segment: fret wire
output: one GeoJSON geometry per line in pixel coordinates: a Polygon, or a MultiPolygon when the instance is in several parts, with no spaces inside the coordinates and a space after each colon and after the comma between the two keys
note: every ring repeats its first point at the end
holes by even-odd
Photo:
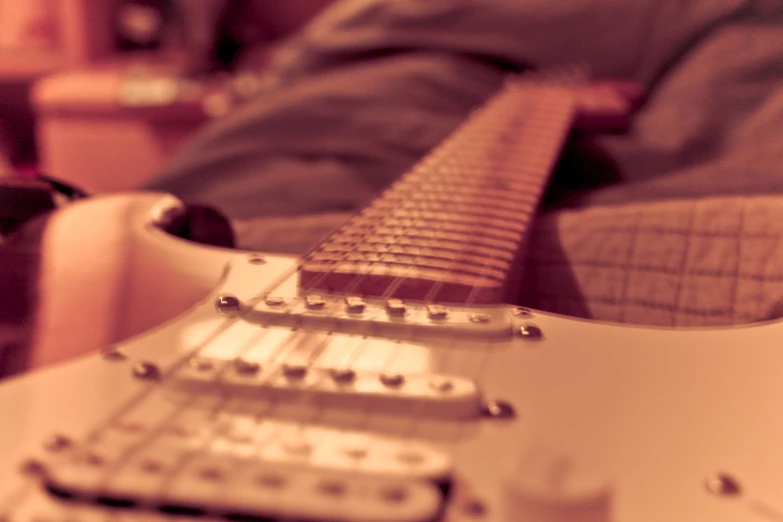
{"type": "MultiPolygon", "coordinates": [[[[535,136],[537,120],[543,119],[541,115],[545,115],[534,103],[527,100],[522,101],[527,104],[528,108],[533,107],[533,112],[524,116],[519,115],[509,118],[504,115],[500,118],[501,122],[505,124],[500,133],[496,132],[495,134],[510,136],[512,131],[516,137],[515,140],[517,144],[521,143],[526,144],[521,147],[507,147],[501,151],[490,151],[496,153],[490,157],[489,152],[484,152],[484,156],[481,157],[482,161],[475,162],[465,161],[465,159],[470,157],[471,153],[476,156],[475,149],[481,149],[480,145],[470,150],[464,151],[460,151],[461,142],[467,134],[469,138],[471,133],[467,133],[458,131],[444,141],[444,144],[438,147],[429,155],[423,159],[420,165],[410,171],[420,178],[420,181],[426,179],[427,169],[431,173],[439,170],[439,162],[444,157],[451,157],[456,155],[456,159],[451,161],[460,161],[463,163],[472,163],[481,167],[490,167],[496,166],[506,168],[510,162],[516,161],[517,157],[527,158],[527,162],[523,160],[521,164],[540,168],[534,168],[536,177],[539,181],[539,186],[542,176],[542,169],[539,165],[550,166],[552,161],[547,161],[552,154],[530,154],[525,148],[536,142],[535,136]],[[529,121],[524,121],[525,116],[529,121]]],[[[480,213],[485,215],[490,205],[502,207],[506,206],[498,199],[505,199],[488,197],[484,194],[493,194],[498,195],[496,191],[491,190],[491,184],[488,189],[485,182],[484,193],[474,191],[471,193],[466,189],[459,186],[453,189],[443,188],[441,183],[440,194],[432,190],[425,200],[428,206],[433,200],[437,201],[437,206],[442,206],[447,202],[451,203],[469,200],[480,205],[483,203],[480,213]],[[469,198],[459,197],[444,198],[443,191],[447,192],[455,193],[470,194],[469,198]]],[[[416,199],[414,209],[420,210],[422,206],[421,196],[417,194],[410,194],[409,186],[411,181],[407,175],[400,180],[394,183],[386,193],[378,200],[381,204],[375,203],[367,208],[382,206],[383,202],[406,196],[410,199],[416,199]]],[[[318,285],[329,272],[333,272],[341,266],[345,266],[346,261],[352,262],[350,256],[344,255],[340,259],[333,251],[332,255],[334,259],[330,269],[326,270],[318,269],[320,276],[310,280],[308,287],[315,286],[316,281],[318,285]]],[[[379,257],[365,256],[368,262],[360,264],[363,268],[360,277],[362,279],[374,271],[375,267],[381,262],[388,262],[388,258],[379,257]]],[[[493,118],[501,104],[496,101],[487,104],[491,106],[485,111],[490,115],[485,117],[478,124],[478,126],[497,126],[497,122],[493,118]]],[[[379,230],[375,228],[364,234],[363,238],[372,237],[378,233],[391,232],[393,231],[379,230]]],[[[409,225],[421,220],[421,214],[418,214],[419,219],[412,221],[407,219],[405,223],[391,222],[395,225],[406,224],[409,225]]],[[[557,130],[558,123],[555,118],[545,127],[557,130]]],[[[541,192],[541,187],[534,187],[531,189],[532,195],[539,196],[541,192]]],[[[464,231],[466,232],[461,239],[464,243],[464,238],[471,235],[476,236],[475,231],[464,231]]],[[[460,169],[450,168],[457,174],[465,173],[463,164],[460,169]]],[[[401,229],[402,235],[407,235],[411,232],[405,229],[416,228],[408,226],[401,229]]],[[[353,283],[349,283],[349,288],[352,289],[356,287],[359,281],[355,277],[353,283]]],[[[449,227],[446,224],[447,220],[436,229],[439,231],[449,227]]],[[[381,227],[390,223],[382,221],[374,227],[381,227]]],[[[506,210],[519,211],[518,205],[514,204],[512,208],[506,210]]],[[[354,253],[357,253],[357,246],[354,244],[350,250],[354,253]]],[[[540,141],[552,141],[548,138],[542,136],[540,141]]],[[[432,182],[432,178],[426,180],[425,185],[434,186],[428,185],[432,182]]],[[[523,221],[523,233],[527,227],[527,223],[523,221]]],[[[423,230],[432,230],[431,223],[429,223],[430,227],[423,230]]],[[[436,179],[434,187],[438,187],[438,183],[436,179]]],[[[405,208],[410,208],[412,205],[406,205],[405,208]]],[[[426,234],[419,232],[420,237],[426,234]]],[[[472,123],[476,128],[476,121],[472,123]]],[[[467,172],[474,172],[475,168],[467,172]]],[[[437,287],[443,286],[440,282],[437,287]]],[[[564,110],[562,114],[567,114],[564,110]]],[[[352,224],[349,222],[348,227],[352,224]]],[[[477,285],[474,285],[474,290],[477,285]]],[[[362,258],[360,255],[358,259],[362,258]]]]}
{"type": "MultiPolygon", "coordinates": [[[[183,363],[189,360],[192,354],[202,349],[211,342],[235,321],[241,320],[239,318],[235,318],[226,321],[223,327],[218,329],[197,348],[185,354],[166,372],[165,378],[181,368],[183,363]]],[[[142,402],[144,398],[149,396],[151,390],[147,390],[135,396],[122,408],[109,417],[109,419],[102,424],[103,428],[114,422],[123,415],[131,411],[142,402]]],[[[273,290],[277,288],[282,281],[294,273],[296,269],[287,272],[287,277],[281,277],[271,286],[268,285],[263,292],[250,300],[258,302],[264,295],[268,295],[268,290],[273,290]]],[[[466,300],[466,304],[473,304],[477,296],[479,290],[477,284],[474,284],[466,300]]],[[[270,411],[276,410],[278,402],[272,400],[272,408],[263,412],[258,412],[255,417],[257,421],[263,415],[268,419],[270,411]]],[[[484,352],[479,370],[479,374],[483,373],[486,363],[492,350],[484,350],[484,352]]],[[[351,355],[351,364],[355,361],[360,350],[364,348],[365,344],[361,347],[354,350],[351,355]]],[[[437,282],[429,292],[436,294],[440,292],[441,282],[437,282]],[[435,286],[439,287],[436,292],[435,286]]],[[[198,398],[207,395],[201,393],[192,395],[188,403],[191,404],[198,398]]],[[[222,406],[226,405],[228,401],[227,397],[219,406],[214,408],[213,412],[223,411],[222,406]]],[[[186,406],[177,410],[169,419],[183,412],[186,406]]],[[[95,440],[94,438],[97,434],[97,430],[91,433],[87,440],[95,440]]],[[[489,266],[488,259],[482,268],[482,273],[489,266]]],[[[444,360],[453,354],[448,350],[446,350],[444,360]]],[[[408,265],[407,272],[417,267],[413,265],[408,265]]],[[[396,352],[388,357],[390,361],[399,353],[396,352]]],[[[213,430],[211,436],[215,438],[217,430],[213,430]]],[[[463,429],[458,426],[454,433],[456,433],[463,429]]],[[[270,437],[265,443],[269,443],[274,437],[270,437]]],[[[125,455],[125,459],[130,458],[130,455],[125,455]]],[[[527,230],[527,223],[523,229],[527,230]]],[[[318,356],[316,356],[313,361],[317,360],[318,356]]],[[[456,334],[452,335],[456,340],[456,334]]],[[[222,371],[226,371],[225,367],[222,371]]],[[[169,424],[164,421],[167,426],[169,424]]]]}
{"type": "MultiPolygon", "coordinates": [[[[472,304],[475,300],[477,296],[477,287],[475,284],[465,303],[467,304],[472,304]]],[[[485,350],[484,356],[482,357],[481,368],[483,368],[486,366],[486,362],[492,350],[485,350]]],[[[461,430],[458,426],[453,432],[454,440],[458,436],[461,430]]],[[[413,433],[415,429],[421,423],[415,423],[415,422],[411,424],[411,428],[410,432],[413,433]]],[[[448,359],[449,355],[453,355],[451,351],[446,351],[444,359],[448,359]]],[[[427,297],[430,298],[429,294],[427,297]]]]}

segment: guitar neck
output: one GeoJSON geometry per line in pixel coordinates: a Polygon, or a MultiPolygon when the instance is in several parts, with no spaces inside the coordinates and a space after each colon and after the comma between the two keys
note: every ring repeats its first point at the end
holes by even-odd
{"type": "Polygon", "coordinates": [[[527,79],[509,83],[418,163],[365,208],[305,257],[300,272],[300,285],[303,292],[318,291],[375,297],[424,300],[430,302],[491,304],[505,302],[517,286],[526,236],[544,189],[575,115],[576,97],[574,87],[527,79]]]}

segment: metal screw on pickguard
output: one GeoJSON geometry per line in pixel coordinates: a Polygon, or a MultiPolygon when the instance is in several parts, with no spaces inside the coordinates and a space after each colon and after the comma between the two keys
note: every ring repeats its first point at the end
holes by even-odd
{"type": "Polygon", "coordinates": [[[424,455],[419,452],[415,451],[409,451],[405,450],[407,451],[402,451],[397,454],[397,459],[402,462],[406,464],[412,465],[416,465],[422,463],[425,459],[424,455]]]}
{"type": "Polygon", "coordinates": [[[379,376],[379,380],[384,386],[391,387],[398,387],[402,385],[405,381],[404,375],[398,373],[390,374],[384,373],[379,376]]]}
{"type": "Polygon", "coordinates": [[[483,416],[495,419],[511,419],[516,417],[516,412],[513,406],[506,401],[500,400],[492,400],[494,401],[489,401],[484,404],[481,411],[483,416]]]}
{"type": "Polygon", "coordinates": [[[82,462],[88,465],[95,467],[99,467],[104,465],[106,461],[102,456],[96,453],[90,452],[86,452],[82,457],[82,462]]]}
{"type": "Polygon", "coordinates": [[[433,389],[440,392],[445,393],[453,390],[454,386],[453,382],[449,378],[436,377],[432,377],[429,382],[429,386],[433,389]]]}
{"type": "Polygon", "coordinates": [[[59,434],[55,434],[48,438],[44,443],[44,447],[47,451],[52,452],[60,452],[70,448],[73,444],[73,441],[67,437],[59,434]]]}
{"type": "Polygon", "coordinates": [[[236,296],[228,294],[224,294],[219,296],[218,296],[215,302],[215,306],[220,314],[228,316],[236,316],[241,310],[241,301],[236,296]]]}
{"type": "Polygon", "coordinates": [[[326,482],[321,482],[318,486],[319,491],[324,494],[329,496],[336,497],[344,495],[347,489],[345,484],[339,482],[333,481],[326,482]]]}
{"type": "Polygon", "coordinates": [[[742,489],[738,481],[729,474],[718,472],[707,477],[705,481],[705,487],[710,493],[716,496],[727,497],[738,496],[742,493],[742,489]]]}
{"type": "Polygon", "coordinates": [[[140,468],[143,472],[152,474],[161,472],[163,469],[163,465],[158,461],[149,459],[142,462],[141,461],[140,468]]]}
{"type": "Polygon", "coordinates": [[[519,328],[518,332],[521,337],[526,340],[533,341],[537,341],[543,339],[543,334],[542,330],[538,327],[529,323],[528,325],[524,325],[519,328]]]}
{"type": "Polygon", "coordinates": [[[214,369],[214,363],[208,359],[197,357],[196,358],[192,358],[189,362],[190,367],[199,372],[205,372],[214,369]]]}
{"type": "Polygon", "coordinates": [[[286,480],[282,476],[275,474],[268,473],[270,474],[265,474],[259,475],[254,478],[254,482],[258,485],[265,488],[276,489],[280,489],[286,485],[286,480]]]}
{"type": "Polygon", "coordinates": [[[533,316],[533,314],[531,310],[527,308],[523,307],[516,307],[512,309],[512,314],[517,317],[528,318],[533,316]]]}
{"type": "Polygon", "coordinates": [[[236,358],[233,362],[235,372],[241,375],[248,376],[254,375],[258,373],[261,368],[259,363],[251,361],[246,360],[241,358],[236,358]]]}
{"type": "Polygon", "coordinates": [[[262,256],[253,254],[253,255],[248,256],[248,262],[251,264],[258,265],[262,265],[267,263],[266,259],[262,256]]]}
{"type": "Polygon", "coordinates": [[[34,459],[27,459],[21,463],[20,468],[21,473],[32,476],[39,476],[43,475],[46,471],[46,466],[40,460],[34,459]]]}
{"type": "Polygon", "coordinates": [[[356,374],[355,370],[348,368],[334,368],[329,371],[333,380],[338,383],[342,384],[346,384],[352,382],[356,379],[356,374]]]}
{"type": "Polygon", "coordinates": [[[477,518],[482,517],[486,515],[488,511],[486,505],[481,500],[473,498],[475,499],[469,499],[462,504],[462,511],[468,516],[477,518]]]}
{"type": "Polygon", "coordinates": [[[104,359],[112,361],[121,361],[127,359],[126,354],[116,347],[110,346],[102,350],[101,354],[104,359]]]}
{"type": "Polygon", "coordinates": [[[145,361],[140,361],[133,366],[132,371],[133,376],[140,379],[152,380],[156,380],[161,377],[161,373],[159,367],[153,363],[145,361]]]}
{"type": "Polygon", "coordinates": [[[299,363],[285,363],[283,366],[283,374],[289,379],[300,379],[304,378],[307,373],[307,366],[303,364],[299,363]]]}
{"type": "Polygon", "coordinates": [[[221,481],[224,477],[224,473],[220,469],[211,467],[207,467],[199,470],[198,475],[202,480],[215,481],[221,481]]]}
{"type": "Polygon", "coordinates": [[[381,493],[381,497],[386,501],[390,503],[400,503],[406,500],[408,493],[404,488],[400,487],[394,487],[385,489],[381,493]]]}

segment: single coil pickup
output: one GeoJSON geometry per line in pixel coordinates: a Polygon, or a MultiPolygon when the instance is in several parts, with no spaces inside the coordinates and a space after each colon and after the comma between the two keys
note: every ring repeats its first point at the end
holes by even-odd
{"type": "MultiPolygon", "coordinates": [[[[183,461],[194,454],[218,454],[225,457],[270,464],[299,466],[304,464],[315,470],[333,472],[348,472],[371,476],[414,478],[436,481],[446,480],[452,473],[453,463],[450,456],[429,443],[352,429],[222,411],[211,416],[204,412],[186,410],[161,424],[133,424],[135,432],[129,435],[127,425],[109,426],[100,431],[88,444],[75,449],[70,457],[72,466],[87,463],[92,466],[81,471],[78,482],[93,482],[101,472],[112,468],[111,480],[116,491],[121,489],[126,493],[142,494],[139,488],[155,491],[181,466],[183,461]],[[139,484],[136,479],[146,470],[147,480],[139,484]],[[189,413],[200,421],[195,426],[189,413]],[[136,491],[130,492],[135,483],[136,491]]],[[[220,365],[233,367],[229,361],[201,359],[199,363],[209,362],[213,368],[211,375],[199,370],[192,376],[179,374],[179,378],[193,381],[185,385],[185,389],[198,388],[207,394],[221,384],[212,381],[240,378],[245,385],[248,378],[245,373],[234,374],[220,365]]]]}
{"type": "Polygon", "coordinates": [[[315,252],[309,255],[307,261],[336,264],[346,262],[367,263],[373,266],[368,274],[384,273],[388,270],[407,270],[414,272],[420,269],[431,270],[439,270],[449,274],[482,277],[500,282],[504,282],[508,274],[507,269],[497,269],[487,262],[479,263],[466,262],[463,258],[455,257],[445,259],[422,255],[386,254],[378,254],[370,252],[353,251],[342,254],[331,252],[315,252]]]}
{"type": "Polygon", "coordinates": [[[128,462],[140,469],[135,475],[131,474],[121,484],[111,478],[106,469],[101,469],[102,474],[97,477],[90,463],[71,463],[57,466],[47,473],[43,484],[51,494],[74,501],[145,511],[244,520],[292,520],[309,521],[338,520],[348,522],[431,522],[441,510],[444,498],[436,483],[422,480],[328,472],[300,467],[270,465],[211,455],[187,457],[173,475],[166,476],[165,486],[150,488],[148,484],[155,481],[155,472],[133,461],[128,462]],[[85,476],[94,476],[93,480],[85,480],[85,476]]]}
{"type": "Polygon", "coordinates": [[[319,408],[324,407],[365,411],[381,411],[389,415],[411,416],[421,419],[475,419],[481,415],[481,396],[475,383],[467,379],[457,377],[434,375],[412,375],[398,376],[403,380],[390,383],[378,374],[353,372],[348,368],[317,368],[292,363],[263,367],[256,373],[233,372],[204,371],[200,368],[184,367],[170,381],[179,388],[200,393],[209,392],[229,395],[236,398],[262,398],[280,403],[291,402],[311,404],[319,408]]]}
{"type": "Polygon", "coordinates": [[[336,263],[320,263],[312,261],[305,261],[300,270],[300,287],[338,293],[349,292],[367,296],[425,300],[453,303],[486,304],[502,304],[506,299],[505,282],[484,276],[452,272],[436,269],[398,265],[343,261],[336,263]]]}
{"type": "Polygon", "coordinates": [[[489,266],[495,269],[506,271],[510,269],[508,261],[497,257],[478,255],[474,252],[457,251],[452,249],[414,246],[408,245],[364,242],[359,245],[349,245],[337,243],[326,244],[319,248],[319,252],[331,254],[336,261],[347,259],[344,255],[350,252],[358,252],[376,256],[389,255],[399,255],[411,258],[425,257],[446,260],[454,260],[457,255],[460,261],[478,266],[489,266]]]}
{"type": "Polygon", "coordinates": [[[339,234],[329,238],[329,242],[339,238],[356,243],[361,243],[365,237],[369,240],[374,239],[378,240],[382,237],[391,239],[389,244],[407,244],[405,240],[424,240],[429,241],[431,246],[439,246],[443,248],[450,248],[453,244],[455,250],[470,248],[475,245],[486,247],[491,249],[512,252],[516,252],[520,241],[515,242],[477,235],[471,236],[449,232],[437,231],[429,229],[408,229],[401,227],[393,227],[377,226],[371,229],[353,227],[350,223],[340,229],[339,234]]]}
{"type": "MultiPolygon", "coordinates": [[[[502,307],[444,306],[437,309],[439,315],[434,317],[432,308],[417,302],[413,294],[430,293],[434,289],[448,296],[463,297],[477,291],[463,286],[454,291],[448,284],[435,285],[432,281],[373,276],[367,276],[357,279],[351,275],[336,273],[322,274],[306,272],[305,278],[309,294],[306,298],[287,299],[277,298],[257,304],[255,308],[246,312],[243,318],[254,324],[280,326],[317,331],[326,331],[398,339],[412,339],[445,340],[459,338],[493,341],[509,339],[512,335],[512,327],[502,307]],[[383,291],[375,293],[380,299],[366,299],[358,311],[348,306],[340,289],[332,289],[327,297],[318,296],[317,307],[307,301],[315,292],[326,290],[321,286],[327,278],[334,280],[345,275],[345,281],[336,281],[344,289],[350,287],[352,292],[363,293],[366,288],[381,289],[392,295],[386,296],[383,291]],[[406,295],[404,302],[400,302],[401,295],[406,295]],[[388,299],[395,305],[390,308],[388,299]]],[[[493,292],[491,286],[475,297],[482,299],[493,292]]],[[[373,293],[364,293],[370,297],[373,293]]],[[[456,299],[450,302],[461,302],[456,299]]]]}
{"type": "Polygon", "coordinates": [[[486,259],[490,258],[502,261],[506,266],[514,257],[514,253],[509,249],[492,248],[473,242],[458,241],[439,238],[437,242],[427,238],[407,237],[400,238],[396,236],[386,235],[334,235],[328,242],[319,247],[321,251],[345,251],[362,248],[372,249],[377,252],[395,252],[395,249],[416,248],[427,248],[449,252],[454,252],[469,246],[472,253],[486,259]]]}

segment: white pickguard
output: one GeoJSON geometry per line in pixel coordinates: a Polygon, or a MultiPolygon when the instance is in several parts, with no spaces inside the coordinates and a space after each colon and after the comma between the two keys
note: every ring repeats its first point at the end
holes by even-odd
{"type": "MultiPolygon", "coordinates": [[[[779,441],[783,423],[780,413],[783,323],[771,323],[751,327],[705,330],[667,330],[600,324],[535,312],[532,318],[512,319],[514,325],[533,323],[542,329],[545,338],[534,343],[516,336],[502,343],[459,339],[414,341],[409,352],[419,372],[436,372],[476,380],[484,398],[509,400],[518,414],[514,420],[479,419],[454,421],[385,414],[372,408],[360,410],[360,419],[332,423],[342,429],[353,423],[367,433],[429,443],[452,455],[457,488],[447,520],[517,521],[525,505],[514,504],[514,484],[532,480],[530,459],[547,454],[560,456],[605,486],[587,491],[612,500],[608,519],[617,522],[783,520],[783,445],[779,441]],[[707,490],[704,483],[718,471],[732,476],[742,488],[738,495],[719,496],[707,490]],[[465,495],[481,501],[487,509],[480,516],[463,509],[465,495]]],[[[145,390],[166,385],[132,377],[132,368],[139,360],[152,361],[164,369],[182,360],[229,320],[218,315],[213,303],[217,294],[230,293],[246,302],[296,265],[290,258],[266,256],[266,264],[249,264],[246,254],[236,254],[219,289],[189,313],[120,346],[128,359],[114,361],[96,354],[6,382],[0,386],[0,485],[0,520],[159,520],[165,516],[124,510],[114,513],[74,504],[54,508],[31,480],[18,472],[20,463],[30,457],[51,459],[41,443],[56,432],[78,440],[114,414],[120,407],[145,390]]],[[[307,402],[286,413],[289,420],[330,426],[339,409],[321,410],[307,402]]],[[[296,297],[295,279],[288,280],[283,294],[296,297]]],[[[573,517],[560,520],[599,520],[573,517]]]]}

